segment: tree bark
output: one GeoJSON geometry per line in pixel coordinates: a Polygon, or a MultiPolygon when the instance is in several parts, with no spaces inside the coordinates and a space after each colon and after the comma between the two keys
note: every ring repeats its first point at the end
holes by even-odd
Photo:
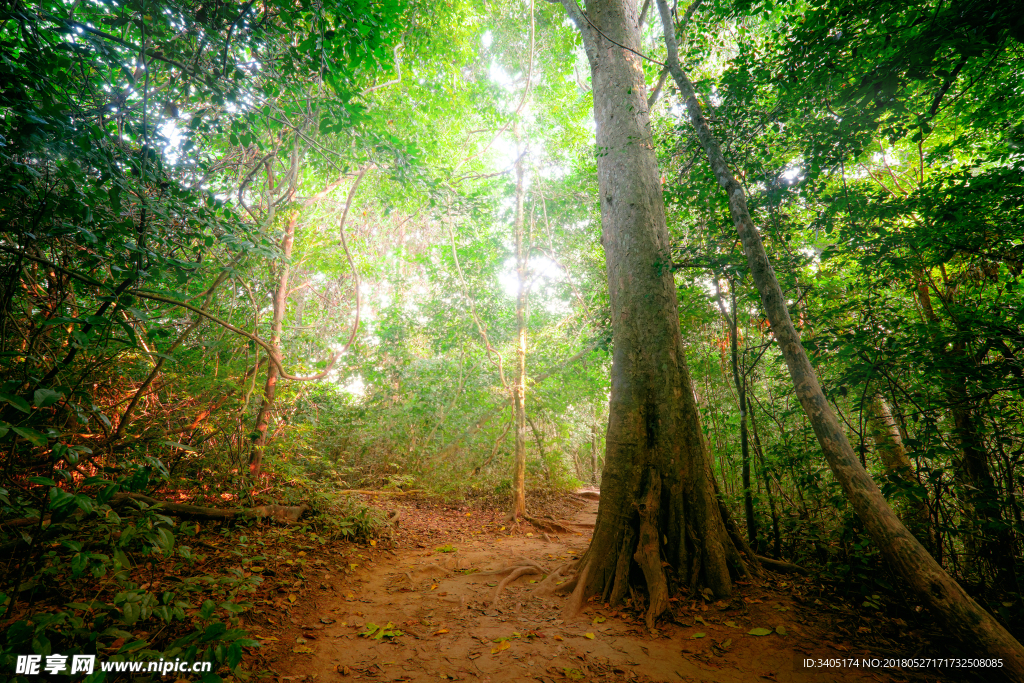
{"type": "Polygon", "coordinates": [[[692,85],[679,63],[674,26],[666,0],[657,0],[669,56],[666,60],[716,178],[727,194],[731,216],[739,235],[753,280],[758,290],[773,333],[786,361],[798,397],[831,469],[867,530],[891,567],[911,588],[918,598],[932,609],[953,635],[976,646],[979,655],[1002,659],[1006,676],[1016,680],[1024,680],[1024,650],[1008,631],[965,592],[961,586],[936,562],[897,517],[859,461],[822,391],[816,375],[791,319],[785,299],[749,212],[743,188],[734,177],[704,116],[692,85]]]}
{"type": "Polygon", "coordinates": [[[565,612],[575,614],[586,596],[601,595],[616,603],[628,590],[634,562],[639,562],[647,585],[649,625],[664,610],[665,563],[679,584],[690,585],[695,578],[721,598],[732,593],[732,574],[750,576],[747,567],[726,530],[718,505],[710,462],[701,431],[695,397],[684,354],[659,169],[652,139],[643,71],[639,56],[640,38],[636,5],[628,0],[590,0],[585,16],[574,0],[561,2],[580,31],[592,72],[601,216],[613,331],[613,360],[604,470],[598,516],[591,544],[578,563],[578,580],[565,612]]]}
{"type": "MultiPolygon", "coordinates": [[[[868,403],[868,415],[867,426],[877,453],[890,479],[903,481],[907,485],[919,488],[920,484],[914,476],[912,464],[906,452],[900,432],[887,403],[882,396],[877,395],[868,403]]],[[[930,552],[935,548],[935,542],[927,501],[910,498],[908,508],[904,516],[904,522],[918,538],[923,539],[930,552]]]]}
{"type": "Polygon", "coordinates": [[[781,557],[781,538],[778,514],[774,495],[772,491],[771,483],[760,440],[756,421],[749,397],[747,397],[747,411],[752,428],[754,449],[761,465],[761,472],[766,494],[768,500],[772,523],[773,551],[776,557],[781,557]]]}
{"type": "MultiPolygon", "coordinates": [[[[740,414],[740,432],[743,498],[748,543],[752,546],[757,546],[757,525],[754,511],[750,472],[750,454],[749,450],[746,390],[745,376],[740,373],[738,359],[738,321],[736,305],[735,282],[729,281],[732,310],[731,317],[726,311],[719,290],[717,299],[720,310],[729,327],[732,373],[737,394],[740,414]]],[[[716,277],[716,290],[718,290],[718,282],[716,277]]]]}
{"type": "Polygon", "coordinates": [[[526,378],[526,347],[527,259],[524,231],[524,179],[523,154],[515,162],[516,178],[515,237],[518,286],[516,304],[516,319],[517,333],[516,356],[517,362],[513,390],[514,419],[515,429],[515,452],[512,493],[512,516],[515,521],[526,515],[525,488],[526,444],[527,439],[525,398],[526,378]]]}
{"type": "MultiPolygon", "coordinates": [[[[275,354],[280,358],[281,339],[284,316],[288,298],[289,260],[291,256],[298,213],[293,212],[287,223],[281,247],[283,258],[280,268],[277,287],[273,300],[272,328],[270,342],[275,354]]],[[[277,364],[269,363],[261,404],[257,416],[255,431],[257,435],[250,453],[249,464],[250,473],[254,476],[260,475],[266,445],[270,414],[273,408],[276,396],[276,388],[279,377],[279,369],[277,364]]]]}

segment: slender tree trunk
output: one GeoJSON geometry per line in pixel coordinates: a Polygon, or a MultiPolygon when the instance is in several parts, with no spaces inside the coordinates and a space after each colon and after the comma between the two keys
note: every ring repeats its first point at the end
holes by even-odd
{"type": "MultiPolygon", "coordinates": [[[[914,477],[912,464],[905,450],[899,428],[883,396],[877,395],[868,403],[868,415],[867,426],[876,450],[888,476],[893,479],[901,480],[910,486],[919,487],[920,483],[914,477]]],[[[904,522],[925,544],[931,553],[935,546],[935,541],[927,501],[910,498],[908,505],[908,510],[904,517],[904,522]]]]}
{"type": "Polygon", "coordinates": [[[515,437],[515,455],[513,477],[513,489],[512,514],[515,521],[526,515],[525,490],[526,444],[527,439],[525,398],[526,378],[526,351],[527,257],[524,231],[524,179],[523,154],[515,163],[516,180],[515,236],[518,286],[516,305],[517,342],[516,351],[517,362],[513,390],[515,437]]]}
{"type": "MultiPolygon", "coordinates": [[[[277,287],[273,299],[272,325],[270,343],[280,359],[280,347],[284,316],[288,298],[289,265],[288,261],[291,256],[298,213],[293,212],[288,220],[281,246],[283,258],[280,268],[277,287]]],[[[254,476],[260,475],[265,450],[268,439],[267,431],[276,396],[276,388],[279,377],[279,369],[276,363],[270,362],[268,366],[263,395],[257,416],[255,430],[257,435],[250,453],[249,464],[250,473],[254,476]]]]}
{"type": "Polygon", "coordinates": [[[875,483],[863,468],[822,391],[815,372],[792,322],[783,294],[748,210],[744,190],[731,172],[704,116],[692,85],[679,63],[674,26],[666,0],[657,0],[668,50],[667,63],[687,108],[690,119],[705,150],[716,179],[727,193],[731,216],[739,234],[752,276],[779,347],[786,361],[798,397],[833,473],[872,538],[893,570],[904,580],[917,596],[941,618],[952,635],[977,646],[979,655],[1002,659],[1006,675],[1015,680],[1024,680],[1024,650],[1008,631],[965,592],[961,586],[935,561],[892,511],[875,483]]]}
{"type": "Polygon", "coordinates": [[[595,414],[595,419],[591,429],[591,481],[592,485],[597,486],[599,481],[599,458],[598,454],[599,434],[599,425],[595,414]]]}
{"type": "MultiPolygon", "coordinates": [[[[434,459],[435,463],[444,462],[457,452],[460,443],[479,432],[497,415],[502,411],[507,404],[502,403],[483,414],[467,429],[452,439],[445,445],[434,459]]],[[[535,386],[568,368],[578,361],[592,352],[597,348],[598,343],[594,342],[561,363],[556,365],[528,380],[531,387],[535,386]]]]}
{"type": "Polygon", "coordinates": [[[753,435],[754,450],[760,462],[762,478],[769,504],[772,523],[773,543],[773,550],[776,558],[782,558],[781,537],[778,514],[775,499],[760,440],[754,413],[748,396],[747,411],[750,419],[753,435]]]}
{"type": "Polygon", "coordinates": [[[973,368],[973,362],[963,342],[957,340],[950,349],[941,329],[941,324],[933,306],[925,272],[917,269],[914,274],[918,284],[918,297],[927,323],[931,326],[936,360],[943,364],[942,371],[953,370],[953,376],[946,381],[946,392],[956,435],[960,445],[961,455],[957,463],[967,505],[971,512],[968,518],[973,531],[968,537],[968,548],[991,568],[1002,588],[1016,591],[1014,546],[1010,529],[1003,520],[996,485],[989,466],[988,456],[977,428],[973,403],[966,386],[973,368]]]}
{"type": "MultiPolygon", "coordinates": [[[[740,415],[740,431],[743,499],[748,543],[752,546],[757,545],[757,526],[754,510],[750,473],[750,456],[749,452],[746,389],[745,377],[740,373],[738,359],[738,316],[736,306],[735,282],[729,281],[732,311],[731,317],[725,310],[719,290],[718,304],[728,326],[731,352],[731,368],[738,399],[740,415]]],[[[716,289],[718,289],[718,283],[716,278],[716,289]]]]}
{"type": "Polygon", "coordinates": [[[613,333],[613,359],[605,460],[598,516],[591,545],[577,564],[579,575],[565,613],[576,614],[587,596],[597,595],[614,604],[630,591],[634,565],[643,577],[648,598],[647,621],[649,625],[667,606],[666,562],[676,580],[685,585],[700,582],[721,598],[732,593],[732,575],[749,576],[747,565],[727,531],[719,509],[709,456],[704,444],[694,392],[684,354],[659,169],[651,133],[642,63],[636,53],[640,46],[637,7],[631,0],[589,0],[585,17],[574,0],[561,2],[581,33],[592,72],[599,194],[613,333]]]}

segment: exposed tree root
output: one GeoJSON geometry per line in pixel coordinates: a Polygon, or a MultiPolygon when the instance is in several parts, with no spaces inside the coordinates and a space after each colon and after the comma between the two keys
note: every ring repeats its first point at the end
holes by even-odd
{"type": "Polygon", "coordinates": [[[732,517],[731,513],[723,501],[716,481],[714,481],[714,488],[718,501],[719,510],[726,530],[734,545],[745,557],[742,562],[736,563],[741,571],[747,578],[758,577],[762,575],[762,570],[760,562],[732,517]]]}
{"type": "Polygon", "coordinates": [[[585,592],[591,564],[584,559],[581,571],[568,583],[559,588],[566,590],[572,591],[562,611],[563,618],[570,619],[578,615],[581,610],[586,598],[585,592]]]}
{"type": "Polygon", "coordinates": [[[760,563],[766,568],[774,571],[792,573],[807,575],[810,573],[807,569],[799,565],[762,556],[756,556],[760,563]]]}
{"type": "Polygon", "coordinates": [[[569,522],[561,522],[551,517],[545,519],[524,515],[523,518],[537,528],[543,531],[549,531],[559,533],[571,533],[572,529],[569,522]]]}
{"type": "Polygon", "coordinates": [[[640,508],[640,525],[637,549],[633,557],[643,571],[648,589],[648,607],[645,617],[647,628],[653,632],[655,620],[668,608],[668,591],[667,580],[661,562],[661,546],[657,523],[660,510],[661,486],[661,477],[656,471],[652,471],[646,494],[640,508]]]}
{"type": "Polygon", "coordinates": [[[549,574],[537,585],[532,594],[539,597],[558,592],[570,591],[575,587],[574,578],[568,576],[574,569],[575,563],[566,563],[557,568],[549,574]],[[570,580],[559,586],[558,580],[568,578],[570,580]]]}
{"type": "Polygon", "coordinates": [[[498,576],[512,572],[523,567],[532,567],[538,570],[542,574],[547,574],[548,570],[541,564],[528,558],[516,558],[509,565],[497,570],[486,572],[481,572],[479,576],[498,576]]]}
{"type": "Polygon", "coordinates": [[[600,500],[600,493],[593,491],[579,491],[572,494],[576,496],[587,500],[598,501],[600,500]]]}
{"type": "Polygon", "coordinates": [[[502,591],[507,585],[526,575],[539,574],[545,573],[536,566],[530,565],[516,568],[503,579],[499,583],[492,599],[492,606],[496,606],[502,591]]]}

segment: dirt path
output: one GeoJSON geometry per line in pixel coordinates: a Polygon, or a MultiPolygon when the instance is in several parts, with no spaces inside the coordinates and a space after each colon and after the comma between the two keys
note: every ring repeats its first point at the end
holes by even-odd
{"type": "Polygon", "coordinates": [[[662,624],[657,637],[647,633],[639,615],[591,603],[579,618],[566,622],[559,618],[563,597],[531,597],[532,586],[541,576],[524,576],[505,589],[495,605],[492,600],[499,577],[488,574],[523,556],[551,570],[585,550],[596,515],[597,502],[587,501],[571,520],[580,531],[572,534],[545,534],[526,524],[517,529],[504,529],[497,513],[403,506],[403,529],[393,550],[374,548],[347,560],[346,568],[328,561],[314,571],[322,573],[321,591],[311,601],[295,604],[284,624],[250,624],[251,630],[268,635],[260,656],[279,681],[424,681],[455,680],[489,682],[532,681],[673,681],[737,683],[755,681],[896,681],[909,679],[877,669],[806,670],[795,665],[804,658],[851,658],[871,655],[831,641],[827,628],[828,609],[805,596],[791,578],[775,574],[763,586],[743,586],[729,602],[672,601],[674,619],[662,624]],[[771,629],[770,635],[749,635],[756,628],[771,629]]]}

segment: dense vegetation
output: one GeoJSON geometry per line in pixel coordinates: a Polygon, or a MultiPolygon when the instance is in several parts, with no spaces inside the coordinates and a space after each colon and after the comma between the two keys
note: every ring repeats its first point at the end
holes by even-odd
{"type": "MultiPolygon", "coordinates": [[[[138,570],[158,561],[194,562],[190,528],[130,494],[239,507],[306,501],[325,512],[338,488],[417,487],[448,495],[514,495],[522,486],[565,488],[600,480],[608,419],[613,325],[601,224],[589,70],[579,35],[559,4],[446,2],[244,3],[117,0],[60,2],[7,2],[0,10],[0,563],[0,622],[5,632],[0,669],[17,653],[94,652],[121,638],[123,653],[210,651],[229,669],[238,668],[246,633],[231,624],[244,609],[244,582],[221,579],[222,603],[192,604],[189,593],[143,589],[138,570]],[[132,637],[144,623],[170,624],[169,637],[132,637]]],[[[679,6],[680,58],[747,201],[813,365],[853,447],[898,515],[938,562],[1016,635],[1024,629],[1021,499],[1024,482],[1024,121],[1024,16],[1009,4],[990,2],[723,2],[679,6]]],[[[666,69],[658,2],[641,4],[640,47],[672,249],[659,272],[673,272],[682,334],[704,437],[722,499],[756,553],[804,564],[869,608],[909,617],[920,604],[903,592],[826,464],[762,309],[723,195],[666,69]]],[[[335,534],[372,534],[366,512],[333,509],[335,534]]]]}

